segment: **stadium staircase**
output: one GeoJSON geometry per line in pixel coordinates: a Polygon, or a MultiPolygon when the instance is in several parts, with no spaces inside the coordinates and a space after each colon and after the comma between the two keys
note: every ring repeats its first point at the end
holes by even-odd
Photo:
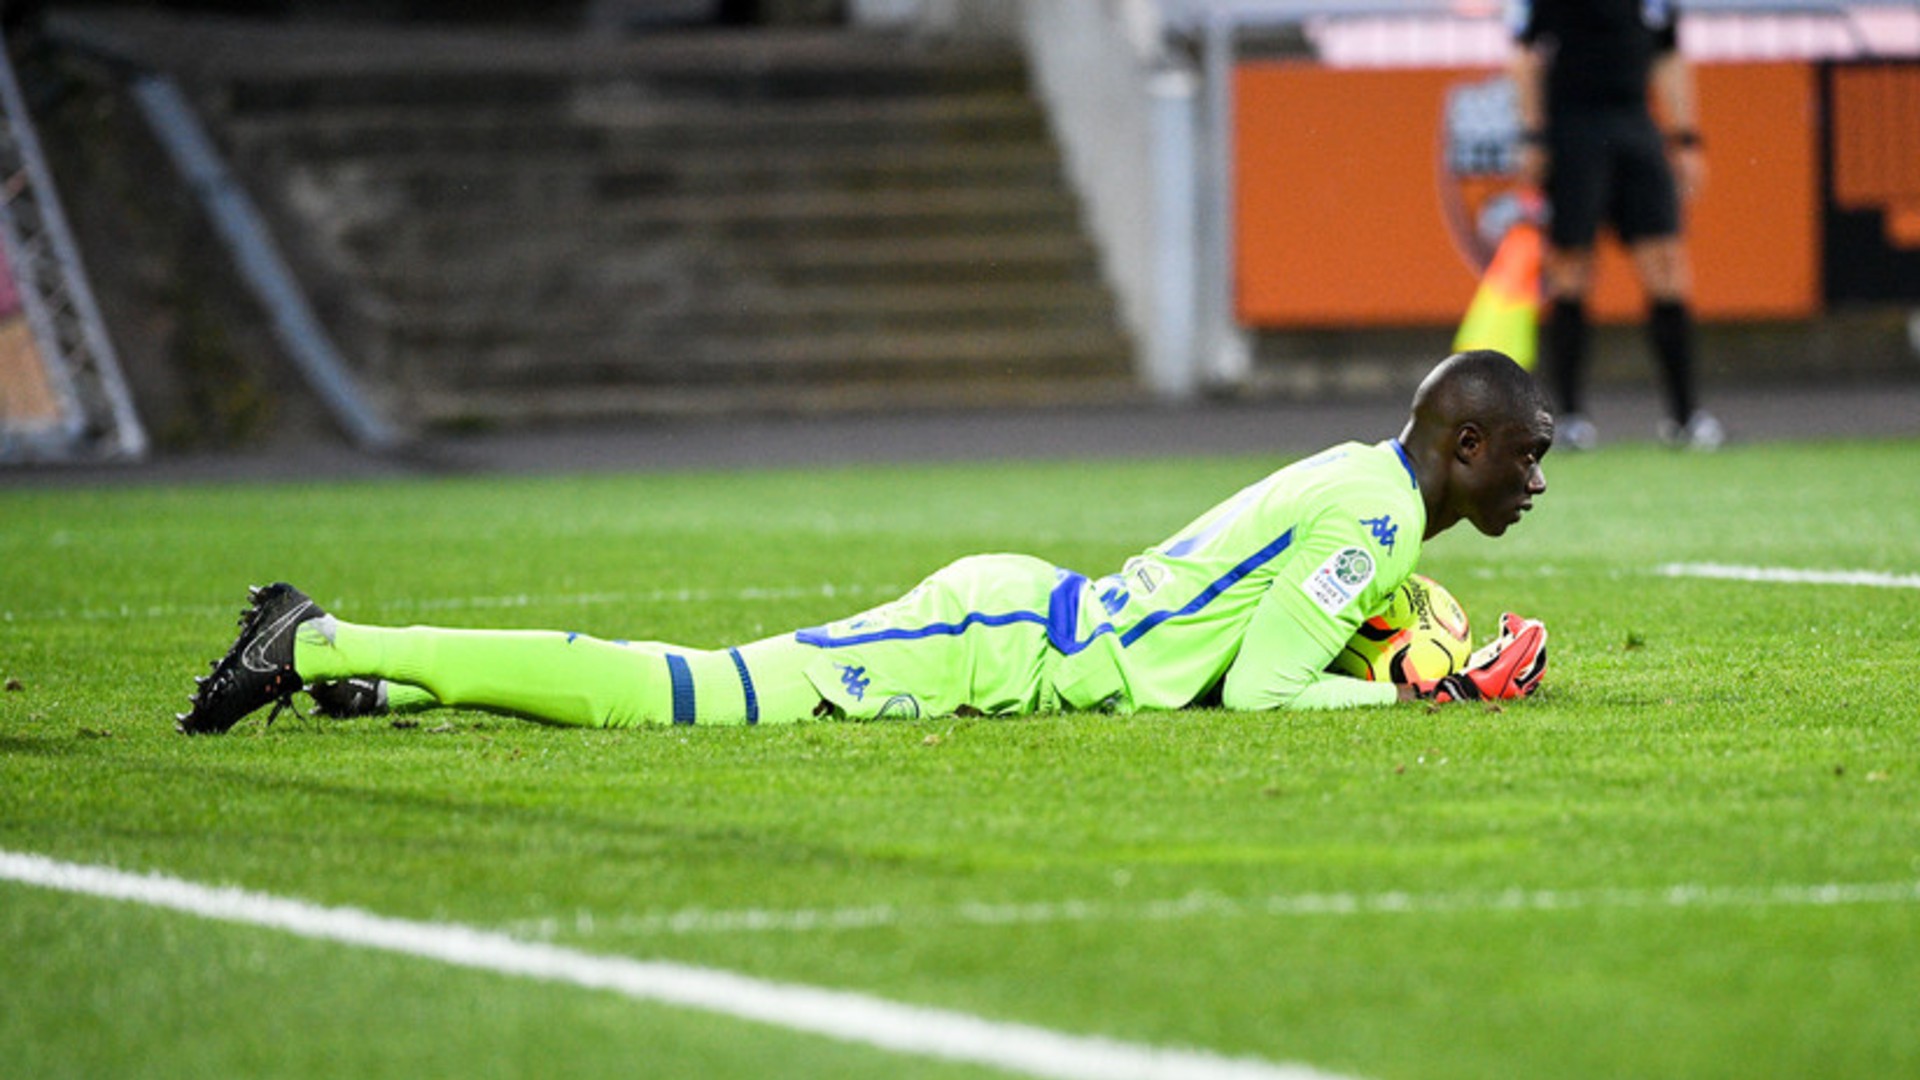
{"type": "Polygon", "coordinates": [[[398,420],[423,424],[510,423],[752,409],[791,411],[1086,402],[1135,396],[1129,349],[1018,53],[1010,46],[926,44],[850,31],[683,31],[609,41],[553,32],[287,26],[127,17],[99,32],[182,81],[286,244],[348,355],[398,420]]]}

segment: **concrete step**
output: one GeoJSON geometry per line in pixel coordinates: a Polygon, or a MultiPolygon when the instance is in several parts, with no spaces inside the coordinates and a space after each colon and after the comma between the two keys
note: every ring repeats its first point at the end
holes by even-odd
{"type": "Polygon", "coordinates": [[[629,197],[598,202],[553,200],[522,206],[435,207],[430,215],[409,215],[365,223],[343,237],[359,251],[397,245],[410,252],[457,252],[474,243],[513,232],[565,236],[586,240],[657,238],[702,233],[712,237],[711,226],[725,225],[730,234],[746,241],[759,226],[770,233],[790,224],[839,230],[856,223],[866,226],[862,231],[889,234],[951,230],[956,226],[1030,229],[1052,223],[1071,232],[1078,206],[1065,192],[1052,188],[978,186],[926,191],[730,191],[629,197]]]}
{"type": "Polygon", "coordinates": [[[420,424],[446,426],[516,426],[574,422],[606,422],[701,416],[723,417],[744,413],[773,415],[841,413],[873,413],[972,409],[1017,410],[1135,404],[1142,399],[1136,380],[1102,374],[1090,376],[968,377],[952,380],[926,378],[798,383],[753,382],[721,385],[672,384],[550,388],[534,398],[515,389],[427,388],[410,393],[406,402],[407,414],[420,424]]]}
{"type": "Polygon", "coordinates": [[[945,286],[961,290],[994,283],[1015,287],[1043,284],[1098,286],[1100,282],[1088,239],[1072,234],[991,233],[983,235],[942,235],[895,240],[795,238],[756,245],[717,245],[690,238],[687,243],[646,245],[616,241],[597,251],[545,236],[506,236],[492,246],[477,243],[464,252],[444,252],[431,258],[370,261],[359,277],[376,300],[371,307],[463,297],[501,304],[517,300],[552,303],[563,293],[641,303],[655,296],[727,295],[740,288],[761,293],[817,287],[945,286]]]}
{"type": "Polygon", "coordinates": [[[708,331],[679,337],[624,340],[595,336],[519,341],[493,340],[479,346],[443,344],[405,348],[391,359],[398,382],[420,393],[486,393],[517,388],[527,398],[513,407],[517,419],[547,414],[540,399],[561,388],[847,386],[866,382],[898,389],[928,381],[960,382],[1057,378],[1125,381],[1127,366],[1125,343],[1118,335],[1070,331],[974,329],[952,332],[818,334],[779,338],[744,337],[708,331]]]}
{"type": "Polygon", "coordinates": [[[1020,56],[990,43],[948,42],[925,44],[895,35],[827,29],[698,30],[620,37],[527,27],[506,30],[428,22],[397,24],[346,19],[292,22],[100,6],[56,15],[63,36],[225,90],[237,99],[256,93],[264,103],[300,110],[331,101],[391,95],[393,85],[410,86],[419,94],[485,95],[488,87],[557,80],[647,76],[721,91],[757,85],[787,96],[802,94],[810,84],[841,88],[868,80],[891,93],[904,84],[953,89],[979,78],[1025,80],[1020,56]]]}
{"type": "MultiPolygon", "coordinates": [[[[790,289],[760,288],[738,283],[706,293],[645,297],[628,292],[626,305],[583,303],[547,307],[537,324],[538,336],[625,335],[679,335],[701,327],[724,326],[736,334],[791,335],[851,330],[886,332],[925,329],[1064,327],[1102,335],[1111,332],[1110,302],[1105,290],[1096,284],[1051,282],[1034,286],[992,281],[966,287],[886,284],[869,287],[805,286],[790,289]]],[[[530,327],[520,311],[492,296],[460,294],[399,306],[381,314],[393,340],[404,344],[438,340],[478,340],[528,336],[530,327]]]]}
{"type": "Polygon", "coordinates": [[[845,100],[793,103],[760,100],[734,105],[700,102],[618,106],[584,95],[575,105],[509,105],[457,109],[396,107],[305,115],[241,116],[228,121],[227,136],[236,153],[246,158],[268,152],[286,158],[321,161],[398,154],[512,153],[516,154],[677,152],[740,145],[813,149],[929,146],[1030,141],[1047,137],[1045,116],[1029,101],[1018,95],[896,101],[845,100]]]}
{"type": "Polygon", "coordinates": [[[447,210],[585,199],[608,200],[691,191],[796,191],[829,188],[862,191],[935,191],[976,184],[1005,188],[1061,186],[1058,157],[1049,145],[1025,140],[993,145],[967,144],[908,147],[874,144],[846,147],[744,145],[684,149],[672,154],[599,150],[523,157],[473,151],[455,154],[403,153],[361,156],[330,162],[303,160],[294,167],[301,184],[324,190],[354,190],[408,204],[427,204],[447,210]]]}

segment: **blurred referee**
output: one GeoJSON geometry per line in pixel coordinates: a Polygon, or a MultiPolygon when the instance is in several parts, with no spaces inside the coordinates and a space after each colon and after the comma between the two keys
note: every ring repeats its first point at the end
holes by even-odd
{"type": "Polygon", "coordinates": [[[1513,71],[1521,130],[1519,165],[1522,180],[1542,188],[1551,211],[1544,274],[1551,309],[1543,349],[1562,412],[1557,441],[1576,449],[1592,449],[1599,436],[1585,410],[1584,387],[1590,338],[1586,301],[1592,286],[1596,231],[1609,224],[1626,246],[1647,297],[1650,339],[1661,369],[1668,414],[1658,427],[1662,438],[1673,445],[1711,451],[1725,440],[1721,423],[1697,406],[1694,370],[1694,330],[1690,302],[1691,272],[1681,234],[1680,198],[1697,193],[1706,178],[1692,72],[1677,48],[1678,4],[1673,0],[1511,0],[1510,21],[1516,43],[1513,71]],[[1665,127],[1656,122],[1651,103],[1656,97],[1665,127]]]}

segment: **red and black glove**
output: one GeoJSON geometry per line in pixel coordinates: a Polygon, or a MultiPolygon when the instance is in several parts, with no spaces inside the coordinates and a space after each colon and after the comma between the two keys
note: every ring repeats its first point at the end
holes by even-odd
{"type": "Polygon", "coordinates": [[[1509,612],[1501,616],[1501,635],[1471,655],[1464,670],[1435,680],[1414,683],[1418,697],[1438,702],[1521,698],[1531,694],[1539,685],[1547,664],[1547,632],[1544,623],[1509,612]]]}

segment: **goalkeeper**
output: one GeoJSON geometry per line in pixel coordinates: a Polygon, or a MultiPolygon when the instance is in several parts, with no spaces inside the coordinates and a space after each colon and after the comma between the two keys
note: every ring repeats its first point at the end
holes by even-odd
{"type": "Polygon", "coordinates": [[[256,590],[237,642],[204,679],[177,727],[185,733],[223,733],[245,715],[306,688],[326,715],[348,716],[428,706],[475,707],[563,725],[784,723],[817,716],[860,719],[1023,714],[1060,710],[1132,711],[1216,704],[1233,709],[1313,709],[1526,695],[1536,686],[1545,666],[1545,628],[1535,621],[1504,615],[1499,636],[1460,673],[1413,687],[1368,682],[1324,671],[1362,620],[1380,611],[1415,567],[1423,541],[1464,520],[1491,537],[1505,533],[1546,489],[1540,461],[1553,442],[1553,420],[1532,377],[1501,352],[1475,351],[1445,358],[1421,383],[1401,435],[1376,444],[1345,443],[1275,472],[1226,499],[1170,538],[1097,580],[1020,554],[966,557],[932,574],[903,598],[844,620],[730,648],[711,650],[648,642],[611,642],[569,633],[375,627],[336,619],[288,584],[256,590]]]}

